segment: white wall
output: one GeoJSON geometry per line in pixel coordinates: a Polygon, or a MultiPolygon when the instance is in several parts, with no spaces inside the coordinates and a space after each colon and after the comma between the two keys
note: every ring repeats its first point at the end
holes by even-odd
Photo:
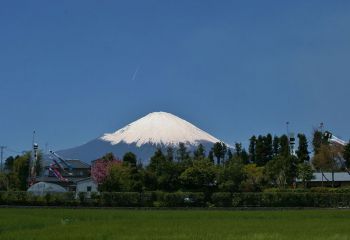
{"type": "Polygon", "coordinates": [[[97,185],[98,184],[96,184],[91,180],[84,180],[86,181],[81,181],[77,183],[76,190],[76,192],[77,196],[79,192],[85,192],[87,193],[87,197],[90,197],[90,193],[93,192],[98,192],[97,185]],[[88,187],[92,188],[91,189],[91,191],[88,191],[88,187]]]}

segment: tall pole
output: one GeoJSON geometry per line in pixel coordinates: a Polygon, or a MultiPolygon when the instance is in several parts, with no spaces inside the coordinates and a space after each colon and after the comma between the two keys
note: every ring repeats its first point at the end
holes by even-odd
{"type": "Polygon", "coordinates": [[[0,172],[3,172],[3,153],[5,148],[6,150],[6,146],[0,146],[0,156],[1,154],[0,159],[1,159],[0,166],[0,172]]]}

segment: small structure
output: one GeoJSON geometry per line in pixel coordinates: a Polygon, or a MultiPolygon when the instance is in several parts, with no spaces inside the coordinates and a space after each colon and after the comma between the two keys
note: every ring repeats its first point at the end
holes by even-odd
{"type": "MultiPolygon", "coordinates": [[[[327,187],[325,186],[330,187],[332,184],[332,173],[330,172],[326,172],[320,173],[322,172],[316,172],[315,174],[314,172],[314,177],[308,184],[308,186],[313,187],[320,187],[322,186],[327,187]]],[[[334,172],[334,187],[339,187],[350,186],[350,174],[347,172],[334,172]]]]}
{"type": "Polygon", "coordinates": [[[76,182],[76,193],[78,197],[78,194],[82,192],[85,193],[86,193],[86,197],[90,198],[92,192],[98,192],[98,185],[93,181],[91,177],[87,178],[80,180],[76,182]]]}
{"type": "Polygon", "coordinates": [[[63,193],[68,191],[64,188],[56,184],[44,182],[39,182],[35,184],[34,184],[26,190],[36,196],[43,196],[47,194],[48,193],[63,193]]]}

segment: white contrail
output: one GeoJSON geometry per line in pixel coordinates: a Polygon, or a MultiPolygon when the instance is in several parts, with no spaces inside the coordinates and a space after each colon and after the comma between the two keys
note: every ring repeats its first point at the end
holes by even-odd
{"type": "Polygon", "coordinates": [[[132,81],[134,81],[135,80],[140,67],[138,66],[134,73],[132,77],[132,81]]]}

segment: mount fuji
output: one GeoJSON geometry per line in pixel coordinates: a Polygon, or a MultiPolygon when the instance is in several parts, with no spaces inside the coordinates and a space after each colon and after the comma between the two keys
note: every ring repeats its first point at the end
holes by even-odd
{"type": "Polygon", "coordinates": [[[58,151],[59,154],[66,158],[75,159],[79,159],[90,164],[91,161],[101,157],[109,152],[114,153],[118,158],[122,158],[125,153],[130,151],[136,154],[138,158],[143,164],[147,164],[157,148],[164,150],[170,146],[175,149],[181,142],[184,143],[188,150],[193,150],[201,143],[207,151],[211,148],[213,144],[221,141],[216,138],[186,121],[172,114],[164,112],[153,112],[129,124],[113,133],[108,133],[104,134],[100,137],[80,146],[74,148],[58,151]]]}

